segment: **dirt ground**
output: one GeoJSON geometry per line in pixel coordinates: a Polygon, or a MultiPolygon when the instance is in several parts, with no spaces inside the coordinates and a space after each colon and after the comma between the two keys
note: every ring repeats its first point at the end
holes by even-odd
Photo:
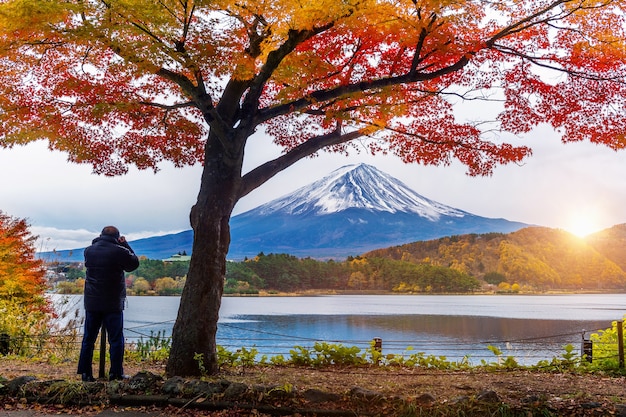
{"type": "MultiPolygon", "coordinates": [[[[556,415],[626,415],[626,379],[622,377],[567,373],[532,372],[525,370],[501,371],[472,370],[464,371],[446,371],[418,368],[380,367],[330,367],[319,369],[301,367],[257,366],[244,368],[227,369],[215,377],[235,382],[242,382],[250,386],[257,384],[283,386],[289,386],[300,392],[313,389],[342,395],[355,387],[376,392],[389,397],[400,397],[417,404],[425,398],[430,402],[440,405],[453,404],[463,398],[476,398],[487,392],[496,393],[497,402],[507,404],[513,408],[522,408],[534,403],[541,404],[556,415]]],[[[9,380],[20,376],[31,375],[41,380],[62,379],[70,381],[80,381],[73,363],[54,364],[0,358],[0,377],[9,380]]],[[[125,372],[131,376],[141,371],[148,371],[164,377],[164,366],[156,364],[126,364],[125,372]]],[[[337,404],[338,409],[346,405],[337,404]]]]}

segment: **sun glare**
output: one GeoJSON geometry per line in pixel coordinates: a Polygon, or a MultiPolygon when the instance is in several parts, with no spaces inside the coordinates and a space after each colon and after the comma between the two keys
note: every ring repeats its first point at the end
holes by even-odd
{"type": "Polygon", "coordinates": [[[579,213],[575,215],[570,216],[569,220],[565,229],[571,233],[579,237],[585,237],[589,235],[602,229],[602,228],[597,220],[598,218],[596,214],[589,212],[584,213],[579,213]]]}

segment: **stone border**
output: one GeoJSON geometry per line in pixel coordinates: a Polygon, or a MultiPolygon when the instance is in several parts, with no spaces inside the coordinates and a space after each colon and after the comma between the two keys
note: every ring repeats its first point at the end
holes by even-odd
{"type": "MultiPolygon", "coordinates": [[[[445,400],[439,400],[429,392],[414,398],[407,398],[400,396],[391,396],[359,387],[347,388],[346,393],[335,393],[312,389],[298,391],[290,385],[249,385],[224,379],[209,381],[176,377],[163,380],[162,376],[143,371],[126,380],[86,382],[58,380],[40,381],[32,376],[22,376],[9,381],[0,381],[0,400],[7,399],[33,404],[77,406],[86,406],[90,405],[139,407],[146,406],[186,408],[209,411],[236,410],[281,416],[288,415],[342,417],[347,416],[391,415],[399,410],[418,409],[444,409],[456,416],[460,410],[464,415],[471,416],[506,408],[518,414],[522,412],[556,415],[561,415],[559,405],[549,400],[534,398],[515,406],[503,403],[495,391],[488,390],[476,394],[445,400]]],[[[579,411],[575,415],[610,415],[626,417],[626,405],[585,402],[573,407],[579,411]]],[[[573,411],[570,404],[567,411],[573,411]]]]}

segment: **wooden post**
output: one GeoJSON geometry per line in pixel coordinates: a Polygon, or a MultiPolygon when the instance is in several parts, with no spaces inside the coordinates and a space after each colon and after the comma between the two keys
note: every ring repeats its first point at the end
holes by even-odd
{"type": "Polygon", "coordinates": [[[592,363],[593,359],[593,343],[590,339],[586,339],[585,336],[586,331],[583,331],[582,334],[581,355],[587,362],[592,363]]]}
{"type": "Polygon", "coordinates": [[[619,367],[620,369],[624,369],[624,349],[623,328],[623,324],[622,320],[617,322],[618,342],[619,367]]]}
{"type": "Polygon", "coordinates": [[[106,350],[106,331],[105,326],[103,323],[101,327],[100,346],[99,371],[99,378],[105,378],[105,372],[106,350]]]}

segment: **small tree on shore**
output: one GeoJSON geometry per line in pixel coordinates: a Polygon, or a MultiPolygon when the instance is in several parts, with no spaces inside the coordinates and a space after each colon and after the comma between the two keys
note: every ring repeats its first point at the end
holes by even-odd
{"type": "Polygon", "coordinates": [[[8,345],[2,348],[19,354],[29,347],[30,341],[47,331],[51,310],[48,302],[44,295],[46,289],[45,272],[42,261],[36,259],[34,244],[37,238],[29,232],[29,226],[25,220],[12,217],[0,211],[0,334],[8,345]]]}

